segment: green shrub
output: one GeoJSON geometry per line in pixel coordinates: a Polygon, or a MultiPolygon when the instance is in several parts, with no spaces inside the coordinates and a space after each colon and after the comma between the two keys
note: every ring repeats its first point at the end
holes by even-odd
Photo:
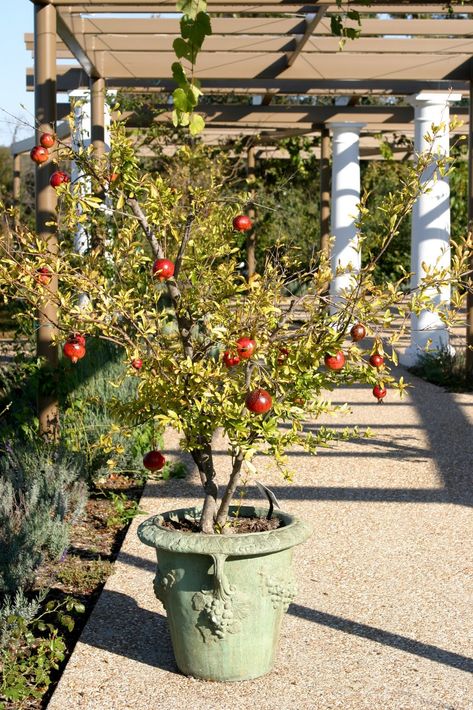
{"type": "Polygon", "coordinates": [[[36,569],[45,557],[59,558],[68,544],[68,527],[82,511],[86,498],[86,488],[83,478],[83,457],[45,445],[8,444],[0,455],[0,591],[11,593],[28,586],[32,581],[36,569]]]}
{"type": "Polygon", "coordinates": [[[442,386],[451,391],[473,391],[473,378],[472,374],[467,372],[465,351],[459,350],[454,353],[445,348],[434,352],[421,353],[418,364],[410,369],[412,373],[436,385],[442,386]]]}
{"type": "MultiPolygon", "coordinates": [[[[108,475],[110,468],[107,464],[109,453],[100,443],[100,437],[109,432],[117,422],[116,406],[136,398],[136,380],[125,377],[127,365],[121,352],[110,343],[89,338],[87,345],[88,357],[74,365],[63,359],[57,377],[61,406],[63,413],[61,425],[61,444],[64,449],[82,454],[84,461],[84,478],[90,483],[101,477],[108,475]]],[[[37,441],[38,421],[36,414],[36,394],[39,377],[47,376],[35,359],[19,354],[12,363],[0,364],[0,438],[6,440],[13,436],[27,442],[37,441]]],[[[114,457],[114,470],[135,473],[142,470],[142,455],[151,445],[154,429],[152,422],[147,426],[139,428],[131,427],[126,437],[116,426],[114,457]]]]}
{"type": "Polygon", "coordinates": [[[111,468],[107,463],[110,458],[110,451],[100,443],[101,436],[107,434],[115,428],[114,445],[113,470],[128,473],[142,472],[142,456],[151,446],[154,430],[152,422],[143,428],[130,428],[126,437],[116,425],[121,419],[117,411],[124,403],[135,400],[137,381],[126,376],[128,365],[118,348],[109,343],[90,338],[87,347],[88,356],[75,365],[65,365],[65,375],[63,389],[63,414],[61,432],[63,445],[69,450],[84,453],[88,478],[90,483],[107,476],[111,468]]]}

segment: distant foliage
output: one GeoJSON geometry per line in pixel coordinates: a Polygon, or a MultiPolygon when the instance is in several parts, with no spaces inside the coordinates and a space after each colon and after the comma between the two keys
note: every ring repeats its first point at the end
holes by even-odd
{"type": "Polygon", "coordinates": [[[86,501],[86,487],[82,479],[83,457],[48,447],[9,444],[0,455],[0,591],[12,594],[28,587],[32,582],[35,570],[46,556],[58,559],[67,547],[69,526],[80,514],[86,501]]]}

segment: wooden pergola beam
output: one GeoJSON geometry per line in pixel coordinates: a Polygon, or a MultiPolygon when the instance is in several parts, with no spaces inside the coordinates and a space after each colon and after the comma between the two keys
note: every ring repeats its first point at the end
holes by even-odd
{"type": "MultiPolygon", "coordinates": [[[[121,8],[122,12],[128,11],[131,6],[135,13],[139,7],[154,12],[163,11],[163,8],[168,7],[175,11],[175,2],[171,0],[136,0],[135,4],[127,0],[86,0],[34,0],[40,4],[52,4],[59,8],[64,7],[76,8],[79,12],[118,11],[117,8],[121,8]]],[[[407,0],[403,0],[387,4],[385,0],[371,0],[369,5],[358,2],[350,2],[345,4],[350,8],[363,13],[373,12],[371,6],[375,7],[377,12],[411,13],[418,12],[442,12],[447,15],[445,0],[412,3],[407,0]]],[[[208,0],[208,7],[210,11],[216,6],[239,9],[246,6],[252,7],[254,13],[255,5],[250,5],[249,0],[208,0]]],[[[278,7],[280,12],[300,5],[300,0],[260,0],[257,6],[263,8],[273,6],[278,7]]],[[[456,3],[451,6],[454,13],[473,12],[468,4],[456,3]]],[[[339,12],[340,8],[336,2],[326,3],[332,12],[339,12]]],[[[317,9],[321,2],[308,3],[309,7],[317,9]]]]}
{"type": "Polygon", "coordinates": [[[60,38],[85,71],[90,76],[100,76],[94,63],[88,55],[83,47],[63,17],[58,13],[57,22],[57,31],[60,38]]]}
{"type": "MultiPolygon", "coordinates": [[[[352,80],[338,79],[334,80],[322,79],[278,79],[258,78],[242,80],[233,78],[225,79],[202,78],[201,84],[208,93],[232,92],[242,94],[263,93],[269,89],[281,94],[295,95],[310,94],[335,95],[340,93],[351,94],[359,93],[363,95],[375,94],[390,95],[407,95],[417,93],[423,90],[430,91],[458,91],[468,94],[468,80],[458,80],[368,79],[352,80]]],[[[170,76],[163,78],[134,76],[134,77],[107,78],[107,86],[111,89],[125,89],[137,92],[159,91],[168,92],[176,87],[170,76]]],[[[80,88],[87,88],[89,83],[88,75],[81,69],[74,66],[59,65],[57,69],[58,85],[58,92],[64,93],[80,88]]],[[[28,68],[26,74],[26,85],[28,90],[34,90],[34,69],[28,68]]]]}
{"type": "Polygon", "coordinates": [[[286,55],[287,66],[291,67],[308,42],[316,28],[320,23],[327,11],[328,7],[326,6],[321,6],[313,17],[309,20],[306,19],[306,29],[300,40],[297,42],[296,47],[291,53],[286,55]]]}
{"type": "MultiPolygon", "coordinates": [[[[451,19],[447,20],[431,19],[378,19],[368,18],[363,20],[362,30],[363,38],[371,36],[404,37],[412,36],[413,43],[419,37],[471,37],[473,33],[473,19],[451,19]]],[[[175,17],[160,17],[130,18],[126,17],[94,18],[63,12],[59,16],[66,18],[71,31],[79,34],[99,36],[104,34],[149,35],[165,35],[170,34],[175,36],[179,34],[179,19],[175,17]]],[[[271,35],[304,35],[306,28],[306,22],[304,18],[296,15],[287,17],[268,17],[264,16],[254,17],[212,17],[212,30],[214,35],[256,35],[260,36],[271,35]]],[[[314,29],[312,35],[317,37],[321,36],[332,37],[330,18],[325,15],[314,29]]],[[[358,27],[356,23],[350,21],[347,26],[358,27]]]]}

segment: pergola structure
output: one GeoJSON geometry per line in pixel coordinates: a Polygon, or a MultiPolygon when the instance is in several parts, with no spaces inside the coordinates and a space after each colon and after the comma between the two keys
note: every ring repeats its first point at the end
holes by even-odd
{"type": "MultiPolygon", "coordinates": [[[[432,123],[448,122],[449,106],[470,95],[470,162],[469,215],[473,218],[472,118],[473,90],[473,4],[452,4],[448,13],[444,2],[342,3],[344,7],[360,11],[362,38],[347,42],[341,52],[338,37],[332,36],[331,17],[341,12],[337,3],[265,0],[257,5],[244,0],[208,0],[214,34],[207,39],[194,67],[207,98],[200,109],[207,115],[206,138],[257,133],[259,141],[270,142],[287,135],[321,133],[322,229],[328,234],[329,136],[333,136],[331,233],[335,236],[334,261],[343,265],[350,261],[356,265],[354,216],[359,198],[359,157],[365,134],[401,130],[413,123],[416,151],[424,147],[423,135],[432,123]],[[232,93],[232,104],[211,104],[209,96],[232,93]],[[368,106],[360,104],[366,95],[380,95],[380,106],[368,106]],[[335,106],[319,106],[318,96],[334,96],[335,106]],[[291,106],[277,104],[281,95],[293,97],[291,106]],[[409,97],[410,106],[397,105],[396,97],[409,97]]],[[[26,37],[27,45],[34,49],[35,68],[27,74],[27,87],[34,89],[37,133],[54,130],[57,119],[57,93],[89,88],[91,105],[91,140],[99,156],[105,149],[104,99],[107,88],[159,92],[166,108],[173,85],[170,68],[174,58],[172,43],[179,34],[179,20],[173,0],[113,0],[32,0],[35,7],[35,38],[26,37]]],[[[427,260],[435,262],[440,250],[449,246],[449,183],[439,180],[435,189],[421,198],[413,217],[413,270],[420,279],[425,254],[434,249],[427,260]]],[[[50,166],[37,167],[36,185],[37,231],[49,240],[50,250],[57,250],[56,236],[50,224],[55,210],[55,193],[49,186],[50,166]]],[[[49,322],[55,318],[46,308],[40,316],[37,352],[54,365],[57,358],[49,322]]],[[[473,299],[468,302],[469,344],[473,345],[473,299]]],[[[437,139],[436,149],[448,153],[448,129],[437,139]]],[[[41,418],[50,418],[49,403],[44,401],[41,418]]],[[[415,322],[413,332],[420,333],[426,324],[415,322]]],[[[356,20],[346,20],[344,25],[356,27],[356,20]]],[[[439,344],[444,335],[438,326],[439,344]]],[[[413,351],[421,342],[413,341],[413,351]]]]}

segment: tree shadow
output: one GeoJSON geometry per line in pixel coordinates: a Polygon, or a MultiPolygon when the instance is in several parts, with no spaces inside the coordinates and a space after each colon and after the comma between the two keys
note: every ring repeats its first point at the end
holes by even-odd
{"type": "Polygon", "coordinates": [[[149,666],[162,669],[172,673],[179,673],[175,662],[165,615],[141,608],[133,598],[123,593],[104,589],[81,636],[81,642],[92,647],[102,649],[111,653],[122,656],[149,666]]]}

